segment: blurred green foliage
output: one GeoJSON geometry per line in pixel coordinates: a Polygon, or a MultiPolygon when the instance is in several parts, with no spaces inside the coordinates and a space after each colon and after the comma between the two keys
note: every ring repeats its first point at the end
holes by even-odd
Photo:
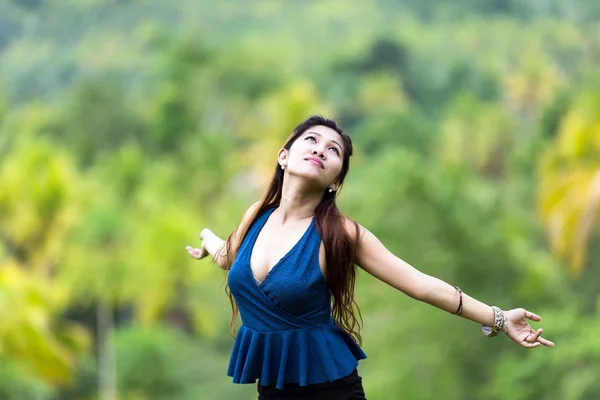
{"type": "Polygon", "coordinates": [[[229,303],[223,292],[224,274],[208,261],[191,261],[184,249],[206,225],[224,237],[233,229],[247,206],[258,199],[274,167],[276,151],[296,124],[314,112],[336,118],[353,137],[356,151],[339,206],[380,238],[395,254],[425,272],[455,284],[482,301],[505,308],[524,307],[542,314],[546,336],[557,343],[556,349],[525,350],[505,339],[485,340],[477,326],[410,299],[360,273],[356,295],[364,317],[363,346],[369,357],[359,367],[369,399],[590,400],[600,398],[600,315],[600,239],[597,219],[600,200],[600,3],[594,0],[372,1],[353,3],[338,1],[227,0],[223,2],[138,0],[0,0],[0,398],[9,400],[84,399],[255,399],[255,385],[233,385],[225,374],[232,340],[228,333],[229,303]]]}

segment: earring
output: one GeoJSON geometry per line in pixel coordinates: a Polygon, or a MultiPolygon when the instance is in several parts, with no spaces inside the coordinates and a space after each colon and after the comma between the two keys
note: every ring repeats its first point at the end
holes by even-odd
{"type": "Polygon", "coordinates": [[[333,189],[331,188],[329,188],[329,192],[332,193],[333,191],[333,189]]]}
{"type": "Polygon", "coordinates": [[[280,165],[282,170],[286,168],[285,167],[284,164],[282,164],[280,165]]]}

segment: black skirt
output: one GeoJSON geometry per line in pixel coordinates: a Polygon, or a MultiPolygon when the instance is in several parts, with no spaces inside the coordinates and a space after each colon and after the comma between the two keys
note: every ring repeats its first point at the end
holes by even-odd
{"type": "Polygon", "coordinates": [[[259,396],[257,400],[283,400],[294,399],[298,400],[302,399],[321,400],[366,400],[365,394],[362,385],[362,379],[358,374],[356,368],[353,373],[345,377],[336,380],[332,382],[328,382],[303,386],[296,384],[286,384],[283,389],[277,389],[274,385],[270,386],[262,386],[259,381],[257,387],[259,396]]]}

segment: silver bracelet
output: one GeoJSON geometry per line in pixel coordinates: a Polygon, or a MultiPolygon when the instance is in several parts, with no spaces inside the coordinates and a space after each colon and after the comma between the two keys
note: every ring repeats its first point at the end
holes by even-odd
{"type": "Polygon", "coordinates": [[[482,325],[482,330],[484,334],[488,337],[494,337],[498,335],[501,331],[506,333],[508,329],[507,320],[503,312],[500,308],[496,306],[492,306],[495,316],[495,320],[493,328],[485,325],[482,325]]]}

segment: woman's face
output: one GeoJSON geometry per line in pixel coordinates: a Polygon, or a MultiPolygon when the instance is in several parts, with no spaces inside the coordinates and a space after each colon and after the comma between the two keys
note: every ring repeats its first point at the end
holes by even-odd
{"type": "Polygon", "coordinates": [[[288,174],[302,177],[311,181],[324,189],[328,187],[337,189],[339,183],[335,181],[341,171],[343,163],[343,142],[339,133],[332,129],[324,126],[318,125],[308,129],[297,138],[288,151],[284,149],[280,150],[279,155],[279,164],[283,163],[288,174]]]}

